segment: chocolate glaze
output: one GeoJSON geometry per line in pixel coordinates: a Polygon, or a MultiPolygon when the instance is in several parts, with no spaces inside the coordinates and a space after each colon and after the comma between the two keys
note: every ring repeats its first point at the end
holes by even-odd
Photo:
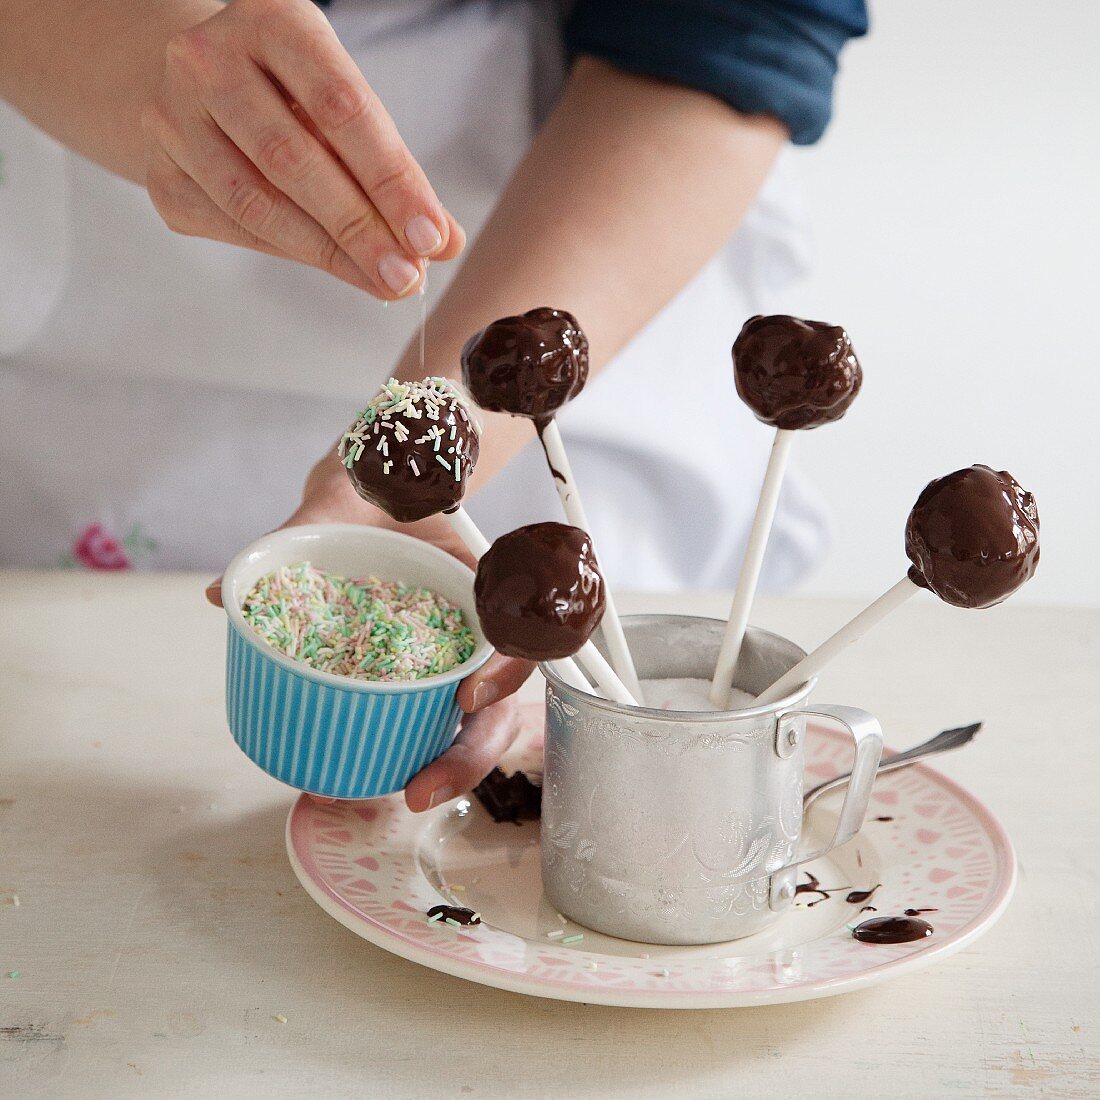
{"type": "Polygon", "coordinates": [[[523,314],[501,318],[470,338],[461,353],[464,382],[474,400],[483,408],[544,422],[582,390],[588,375],[588,341],[572,313],[540,306],[523,314]]]}
{"type": "Polygon", "coordinates": [[[538,821],[541,817],[541,787],[532,783],[528,776],[519,770],[509,777],[499,767],[495,767],[474,789],[473,794],[497,823],[509,822],[518,825],[525,821],[538,821]]]}
{"type": "Polygon", "coordinates": [[[865,890],[855,890],[850,892],[846,897],[846,902],[854,904],[858,904],[868,901],[882,884],[880,883],[873,887],[865,890]]]}
{"type": "Polygon", "coordinates": [[[807,908],[816,906],[829,899],[831,894],[848,887],[826,888],[820,887],[820,880],[811,872],[805,871],[807,882],[796,884],[794,894],[795,898],[802,894],[809,893],[821,895],[815,900],[806,904],[807,908]]]}
{"type": "Polygon", "coordinates": [[[787,315],[756,316],[745,322],[732,348],[736,390],[760,421],[785,430],[811,429],[841,418],[861,390],[862,370],[845,329],[821,322],[803,320],[787,315]]]}
{"type": "Polygon", "coordinates": [[[924,913],[931,912],[938,912],[938,908],[909,908],[904,911],[906,916],[917,916],[924,913]]]}
{"type": "Polygon", "coordinates": [[[479,562],[474,585],[477,612],[486,637],[502,654],[538,661],[564,658],[577,652],[589,638],[602,617],[606,603],[605,588],[588,534],[578,528],[551,521],[521,527],[497,539],[479,562]]]}
{"type": "Polygon", "coordinates": [[[430,908],[426,913],[429,918],[439,914],[444,922],[448,919],[457,921],[460,925],[469,926],[481,924],[480,915],[468,908],[464,907],[441,904],[430,908]]]}
{"type": "Polygon", "coordinates": [[[931,481],[921,493],[911,511],[905,529],[905,550],[912,564],[908,576],[915,584],[930,589],[945,602],[962,608],[985,608],[1000,603],[1032,577],[1039,559],[1039,519],[1034,496],[1022,488],[1009,473],[978,464],[931,481]]]}
{"type": "Polygon", "coordinates": [[[442,512],[454,511],[459,505],[479,454],[479,429],[456,388],[446,379],[427,379],[420,383],[406,384],[410,395],[406,408],[388,398],[392,379],[343,436],[340,452],[357,493],[399,522],[414,522],[442,512]]]}
{"type": "Polygon", "coordinates": [[[911,942],[933,935],[934,929],[928,922],[915,917],[887,917],[870,918],[856,926],[852,931],[852,936],[862,942],[874,944],[895,944],[911,942]]]}

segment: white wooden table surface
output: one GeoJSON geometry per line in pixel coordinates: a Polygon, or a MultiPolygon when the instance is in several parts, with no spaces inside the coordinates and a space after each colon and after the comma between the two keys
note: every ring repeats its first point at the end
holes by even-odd
{"type": "MultiPolygon", "coordinates": [[[[295,881],[284,854],[283,824],[293,796],[246,761],[228,736],[222,711],[223,620],[202,599],[203,577],[0,574],[0,1095],[15,1097],[233,1096],[350,1095],[379,1098],[498,1097],[716,1098],[796,1095],[894,1097],[1100,1095],[1098,1043],[1097,773],[1100,745],[1094,699],[1100,660],[1100,611],[1004,609],[956,612],[925,598],[912,601],[824,677],[817,699],[860,704],[880,716],[894,748],[975,718],[988,723],[979,740],[941,765],[993,807],[1017,844],[1021,873],[1017,896],[1002,920],[985,938],[931,970],[843,997],[777,1007],[673,1013],[588,1006],[527,998],[438,975],[362,942],[315,907],[295,881]]],[[[855,609],[848,602],[764,600],[754,619],[805,644],[819,641],[855,609]]],[[[723,613],[724,598],[622,598],[623,608],[723,613]]]]}

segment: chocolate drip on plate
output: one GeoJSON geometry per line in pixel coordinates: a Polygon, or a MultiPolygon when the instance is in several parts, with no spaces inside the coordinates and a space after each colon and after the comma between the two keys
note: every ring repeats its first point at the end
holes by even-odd
{"type": "Polygon", "coordinates": [[[857,925],[852,931],[852,937],[864,943],[877,944],[897,944],[916,941],[931,936],[935,929],[927,922],[917,917],[908,916],[898,917],[885,916],[870,918],[857,925]]]}
{"type": "Polygon", "coordinates": [[[804,883],[796,884],[794,893],[795,897],[808,893],[821,895],[816,900],[806,903],[806,908],[814,907],[829,899],[831,894],[849,887],[824,888],[820,886],[820,881],[812,872],[805,871],[808,880],[804,883]]]}
{"type": "Polygon", "coordinates": [[[846,902],[856,904],[862,903],[868,901],[881,886],[883,884],[880,883],[868,889],[864,890],[855,890],[849,893],[846,897],[846,902]]]}

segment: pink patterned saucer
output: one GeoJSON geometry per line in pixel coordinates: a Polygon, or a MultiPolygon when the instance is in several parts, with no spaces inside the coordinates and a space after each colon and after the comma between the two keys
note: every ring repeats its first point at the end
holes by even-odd
{"type": "MultiPolygon", "coordinates": [[[[743,940],[698,947],[659,947],[615,939],[561,920],[541,893],[537,824],[496,824],[475,800],[461,798],[420,816],[409,813],[399,795],[366,803],[317,804],[304,796],[294,805],[287,823],[287,845],[292,867],[310,896],[329,914],[369,942],[422,965],[479,983],[534,996],[621,1006],[668,1008],[717,1008],[797,1001],[848,992],[928,965],[968,945],[994,923],[1007,906],[1015,884],[1016,864],[1010,840],[988,809],[955,783],[926,766],[916,765],[880,777],[863,831],[850,843],[807,868],[827,888],[843,887],[815,905],[818,894],[805,893],[774,928],[743,940]],[[902,914],[906,908],[921,909],[936,931],[927,939],[900,945],[866,945],[852,938],[850,927],[868,917],[902,914]],[[443,902],[480,911],[484,923],[464,929],[426,921],[427,909],[443,902]],[[867,903],[847,903],[847,893],[873,887],[882,883],[867,903]],[[875,905],[877,913],[860,913],[863,904],[875,905]]],[[[827,729],[811,727],[807,751],[808,785],[846,769],[848,740],[827,729]]],[[[804,831],[806,845],[832,832],[839,797],[830,795],[812,807],[804,831]]]]}

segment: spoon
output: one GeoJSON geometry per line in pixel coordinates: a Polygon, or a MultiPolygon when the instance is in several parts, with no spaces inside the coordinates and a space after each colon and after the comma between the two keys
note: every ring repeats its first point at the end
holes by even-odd
{"type": "MultiPolygon", "coordinates": [[[[875,776],[907,766],[921,759],[953,750],[968,744],[982,728],[982,722],[943,731],[924,742],[902,752],[896,753],[880,761],[875,776]]],[[[820,797],[846,784],[851,776],[851,772],[846,772],[814,787],[803,795],[803,813],[820,797]]]]}

